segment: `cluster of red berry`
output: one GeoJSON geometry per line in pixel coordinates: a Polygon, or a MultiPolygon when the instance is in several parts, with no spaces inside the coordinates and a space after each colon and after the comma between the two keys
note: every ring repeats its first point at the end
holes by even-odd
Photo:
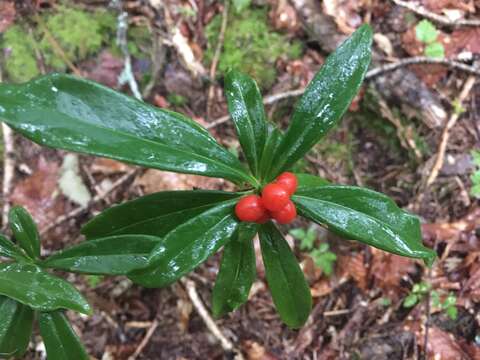
{"type": "Polygon", "coordinates": [[[281,224],[287,224],[293,221],[297,214],[294,203],[289,198],[295,193],[298,183],[296,176],[292,173],[288,172],[284,172],[273,182],[266,185],[263,189],[261,196],[255,195],[249,195],[241,199],[237,204],[235,208],[235,212],[237,216],[241,221],[250,222],[254,222],[262,224],[272,218],[281,224]]]}

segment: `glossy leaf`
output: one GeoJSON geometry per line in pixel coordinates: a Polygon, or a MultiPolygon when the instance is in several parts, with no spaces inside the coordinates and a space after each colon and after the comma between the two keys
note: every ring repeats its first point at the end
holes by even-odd
{"type": "Polygon", "coordinates": [[[82,228],[82,232],[88,239],[121,234],[142,234],[162,237],[170,231],[199,214],[221,202],[239,197],[243,194],[217,191],[208,191],[197,190],[193,191],[169,191],[156,193],[138,198],[110,208],[95,217],[82,228]]]}
{"type": "Polygon", "coordinates": [[[161,240],[161,238],[144,235],[118,235],[84,242],[53,255],[44,261],[42,265],[47,267],[66,270],[74,272],[94,274],[119,275],[125,275],[131,271],[145,267],[147,263],[148,256],[153,249],[161,240]]]}
{"type": "Polygon", "coordinates": [[[25,255],[19,247],[18,247],[12,242],[8,239],[2,235],[0,233],[0,256],[6,257],[9,258],[14,259],[21,262],[27,261],[31,261],[25,255]]]}
{"type": "Polygon", "coordinates": [[[226,201],[192,218],[168,233],[151,253],[147,270],[134,271],[129,277],[135,282],[146,287],[165,287],[195,268],[229,241],[237,230],[239,222],[234,214],[234,208],[236,201],[226,201]]]}
{"type": "Polygon", "coordinates": [[[222,177],[238,183],[255,181],[245,170],[237,158],[216,142],[214,138],[203,128],[192,120],[180,114],[152,106],[93,82],[62,74],[50,74],[20,85],[0,85],[0,118],[29,139],[42,145],[111,158],[148,167],[184,173],[191,173],[214,177],[222,177]]]}
{"type": "Polygon", "coordinates": [[[230,70],[225,77],[225,93],[227,100],[229,111],[236,128],[240,143],[251,170],[254,175],[258,174],[259,164],[265,144],[267,133],[267,126],[263,100],[258,87],[255,81],[247,75],[234,70],[230,70]]]}
{"type": "Polygon", "coordinates": [[[274,178],[283,171],[290,167],[307,153],[330,129],[336,125],[357,93],[370,63],[371,55],[372,29],[367,25],[363,25],[342,44],[328,57],[320,70],[308,86],[304,94],[296,106],[290,125],[285,134],[282,142],[276,152],[275,163],[270,174],[270,178],[274,178]]]}
{"type": "Polygon", "coordinates": [[[86,314],[90,314],[91,310],[90,306],[78,291],[71,284],[60,278],[51,275],[43,271],[39,267],[29,264],[21,264],[17,263],[5,264],[0,264],[0,294],[11,298],[40,311],[51,311],[59,309],[69,309],[86,314]]]}
{"type": "Polygon", "coordinates": [[[32,331],[34,315],[34,311],[30,308],[12,299],[0,295],[0,357],[11,358],[9,357],[21,358],[27,349],[30,339],[32,331]]]}
{"type": "Polygon", "coordinates": [[[40,332],[44,342],[47,354],[47,360],[89,360],[90,358],[87,353],[78,336],[73,330],[64,314],[59,311],[46,313],[40,313],[39,318],[39,324],[40,332]]]}
{"type": "Polygon", "coordinates": [[[306,321],[312,308],[312,300],[309,287],[295,257],[286,241],[273,223],[269,222],[261,226],[259,234],[263,260],[265,267],[265,272],[267,280],[276,308],[279,313],[282,320],[291,328],[300,328],[306,321]]]}
{"type": "Polygon", "coordinates": [[[20,245],[30,257],[34,259],[40,257],[40,237],[37,226],[27,210],[19,206],[14,206],[9,213],[9,223],[15,238],[20,245]]]}
{"type": "Polygon", "coordinates": [[[292,198],[300,214],[318,223],[327,225],[330,230],[337,233],[346,238],[360,241],[386,251],[404,256],[424,259],[427,263],[431,263],[436,256],[434,251],[423,246],[420,225],[418,218],[400,209],[391,199],[384,195],[370,190],[356,187],[329,185],[307,189],[303,191],[299,191],[292,198]]]}
{"type": "Polygon", "coordinates": [[[277,128],[271,125],[270,129],[269,134],[266,141],[265,146],[260,163],[260,176],[259,176],[261,180],[265,179],[274,161],[276,151],[282,140],[283,136],[282,132],[277,128]]]}
{"type": "Polygon", "coordinates": [[[297,193],[300,192],[307,190],[313,187],[323,186],[326,185],[330,185],[329,181],[320,177],[314,175],[303,173],[295,173],[296,176],[298,181],[297,193]]]}
{"type": "Polygon", "coordinates": [[[253,245],[253,239],[258,229],[258,225],[251,223],[241,223],[237,232],[230,242],[225,245],[221,264],[216,280],[212,295],[212,312],[215,317],[219,317],[234,310],[247,301],[250,289],[255,279],[256,271],[255,251],[253,245]]]}

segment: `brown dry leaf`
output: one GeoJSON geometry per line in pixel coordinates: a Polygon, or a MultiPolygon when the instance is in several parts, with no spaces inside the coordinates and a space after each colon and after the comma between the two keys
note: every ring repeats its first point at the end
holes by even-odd
{"type": "Polygon", "coordinates": [[[112,88],[118,88],[118,79],[120,75],[123,70],[124,66],[123,60],[114,56],[108,51],[105,50],[100,53],[97,60],[86,63],[83,67],[85,71],[85,77],[105,85],[112,88]]]}
{"type": "MultiPolygon", "coordinates": [[[[464,352],[459,344],[452,335],[442,330],[437,327],[432,327],[429,331],[429,340],[427,346],[427,351],[428,359],[437,360],[471,360],[467,353],[464,352]]],[[[419,342],[421,345],[423,342],[423,338],[419,342]]]]}
{"type": "Polygon", "coordinates": [[[273,5],[272,9],[269,14],[273,27],[277,30],[286,30],[290,32],[290,33],[294,33],[301,29],[301,25],[299,20],[298,15],[294,8],[286,1],[276,1],[273,5]]]}
{"type": "Polygon", "coordinates": [[[457,57],[460,53],[465,52],[470,52],[474,54],[480,53],[480,29],[473,27],[471,28],[463,28],[455,30],[449,35],[443,36],[442,42],[445,47],[445,54],[447,58],[452,58],[457,57]]]}
{"type": "Polygon", "coordinates": [[[354,32],[356,28],[362,24],[363,20],[359,14],[363,8],[364,4],[364,1],[340,0],[323,0],[323,7],[324,13],[334,18],[336,24],[341,32],[345,34],[350,34],[354,32]]]}
{"type": "Polygon", "coordinates": [[[16,13],[14,1],[0,1],[0,33],[2,33],[7,30],[8,27],[13,24],[13,23],[15,19],[16,13]]]}
{"type": "MultiPolygon", "coordinates": [[[[445,66],[428,64],[430,65],[412,65],[410,67],[419,78],[426,84],[431,87],[438,83],[447,73],[447,69],[445,66]]],[[[402,35],[402,45],[406,52],[411,56],[422,56],[424,53],[425,45],[416,38],[416,34],[415,25],[402,35]]],[[[444,44],[445,34],[438,30],[439,34],[438,41],[444,44]]]]}
{"type": "Polygon", "coordinates": [[[124,163],[111,159],[106,158],[96,157],[91,166],[90,169],[93,174],[103,174],[107,175],[120,173],[124,173],[132,169],[132,167],[124,163]]]}
{"type": "Polygon", "coordinates": [[[150,169],[145,172],[146,173],[135,181],[135,185],[142,186],[146,193],[151,193],[168,190],[190,190],[195,189],[224,190],[233,190],[233,185],[222,179],[211,178],[195,175],[181,174],[151,169],[150,169]]]}
{"type": "Polygon", "coordinates": [[[324,278],[319,281],[318,281],[310,288],[311,296],[315,298],[326,296],[332,292],[332,288],[330,282],[330,280],[324,278]]]}
{"type": "Polygon", "coordinates": [[[57,163],[46,161],[43,157],[39,157],[37,169],[27,178],[17,183],[13,191],[10,199],[12,204],[24,206],[31,214],[41,229],[63,214],[65,209],[65,201],[59,196],[59,192],[57,186],[59,167],[57,163]]]}
{"type": "Polygon", "coordinates": [[[267,351],[263,346],[256,342],[254,341],[248,340],[243,343],[243,349],[245,352],[246,356],[248,360],[277,360],[277,357],[267,352],[267,351]]]}
{"type": "Polygon", "coordinates": [[[387,296],[393,300],[397,300],[402,297],[404,292],[401,286],[401,279],[416,271],[415,262],[410,259],[396,255],[390,254],[380,250],[372,248],[373,259],[372,260],[371,273],[373,276],[375,286],[383,290],[385,296],[387,296]]]}
{"type": "Polygon", "coordinates": [[[364,263],[364,258],[363,253],[357,253],[359,254],[344,256],[339,256],[337,262],[337,276],[344,278],[352,278],[360,289],[366,292],[367,288],[368,277],[367,268],[364,263]]]}
{"type": "Polygon", "coordinates": [[[465,12],[475,12],[475,8],[474,4],[472,0],[422,0],[422,5],[427,9],[431,11],[439,14],[443,13],[447,10],[459,10],[465,12]]]}

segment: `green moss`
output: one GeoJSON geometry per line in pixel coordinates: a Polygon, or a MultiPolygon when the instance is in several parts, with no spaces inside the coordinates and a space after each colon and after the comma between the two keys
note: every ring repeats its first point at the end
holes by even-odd
{"type": "Polygon", "coordinates": [[[14,82],[22,82],[27,81],[39,74],[39,70],[35,50],[39,52],[48,70],[63,71],[67,68],[64,59],[60,57],[48,37],[45,27],[61,48],[68,60],[74,63],[81,61],[98,52],[105,43],[111,43],[114,39],[115,33],[116,19],[114,15],[104,10],[99,10],[93,13],[75,7],[59,6],[54,12],[46,13],[41,16],[40,21],[44,26],[36,26],[33,35],[26,31],[25,26],[21,23],[11,27],[6,31],[0,44],[7,52],[5,58],[5,69],[9,79],[14,82]]]}
{"type": "MultiPolygon", "coordinates": [[[[77,60],[84,59],[93,54],[99,51],[102,45],[102,40],[101,25],[89,14],[79,9],[63,7],[62,5],[56,13],[47,17],[45,24],[48,30],[60,45],[69,61],[75,62],[77,60]]],[[[62,58],[59,57],[46,33],[42,33],[39,45],[41,51],[44,56],[46,65],[56,70],[64,70],[66,66],[62,58]]]]}
{"type": "MultiPolygon", "coordinates": [[[[223,51],[219,60],[218,69],[222,74],[231,68],[235,68],[250,75],[257,80],[261,88],[269,88],[274,82],[276,75],[275,62],[279,57],[284,56],[290,59],[297,58],[302,54],[302,47],[300,41],[290,41],[285,35],[271,31],[267,23],[267,9],[248,9],[239,14],[230,14],[227,28],[225,32],[223,51]]],[[[215,51],[222,20],[221,15],[217,15],[206,27],[206,35],[208,43],[205,58],[210,63],[215,51]]]]}
{"type": "Polygon", "coordinates": [[[35,55],[33,39],[29,35],[20,25],[13,25],[4,34],[2,42],[2,48],[6,50],[5,61],[5,69],[11,81],[18,82],[24,82],[38,75],[39,71],[35,55]]]}

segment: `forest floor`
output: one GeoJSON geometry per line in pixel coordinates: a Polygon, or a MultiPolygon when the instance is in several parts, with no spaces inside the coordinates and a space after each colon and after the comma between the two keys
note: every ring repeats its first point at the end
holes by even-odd
{"type": "MultiPolygon", "coordinates": [[[[421,0],[417,2],[369,0],[232,0],[227,10],[223,2],[200,0],[128,0],[122,1],[82,0],[71,2],[56,0],[4,0],[0,1],[1,71],[4,82],[22,82],[51,70],[77,74],[133,95],[136,84],[144,101],[188,115],[209,129],[216,139],[237,154],[240,148],[232,123],[225,118],[227,110],[222,88],[223,72],[232,66],[249,73],[259,81],[271,121],[285,127],[299,91],[306,86],[331,51],[362,22],[369,22],[375,31],[372,73],[339,127],[319,143],[297,167],[296,171],[310,172],[336,183],[364,186],[386,193],[405,209],[421,217],[424,243],[438,252],[438,259],[430,270],[420,263],[337,237],[300,219],[284,229],[308,280],[314,300],[313,312],[302,330],[289,330],[279,319],[269,294],[260,257],[257,253],[258,278],[245,305],[215,323],[235,350],[230,352],[207,327],[190,292],[196,291],[207,310],[221,255],[215,255],[182,281],[163,289],[144,289],[121,277],[68,275],[96,309],[91,318],[68,313],[91,356],[97,359],[309,359],[480,359],[480,157],[480,85],[477,81],[480,73],[480,0],[421,0]],[[119,85],[127,56],[131,60],[133,72],[119,85]],[[128,24],[126,36],[117,31],[128,24]]],[[[43,234],[43,255],[83,240],[79,228],[90,218],[111,205],[149,193],[170,189],[232,189],[232,185],[222,180],[138,168],[107,159],[68,155],[64,151],[46,149],[4,129],[3,195],[7,203],[23,205],[32,213],[43,234]],[[76,181],[61,182],[67,172],[76,181]]],[[[26,359],[40,359],[44,354],[39,336],[33,340],[26,359]]]]}

